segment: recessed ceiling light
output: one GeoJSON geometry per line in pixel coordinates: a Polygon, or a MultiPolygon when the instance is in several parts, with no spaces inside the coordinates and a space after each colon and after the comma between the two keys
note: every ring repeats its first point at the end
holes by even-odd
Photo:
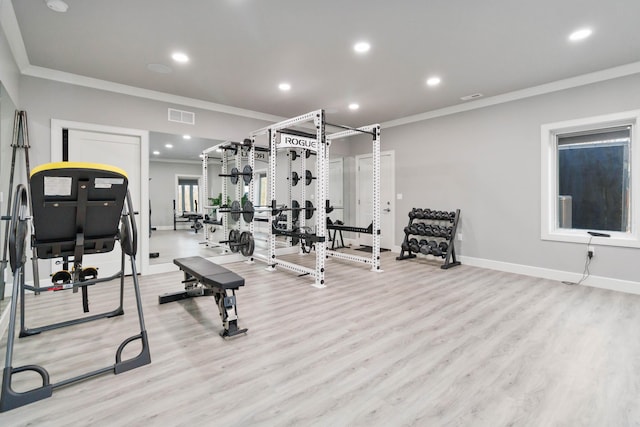
{"type": "Polygon", "coordinates": [[[191,138],[191,136],[186,134],[184,136],[183,134],[183,139],[188,140],[192,139],[191,138]]]}
{"type": "Polygon", "coordinates": [[[60,12],[63,13],[67,11],[68,9],[68,4],[66,3],[62,0],[46,0],[46,4],[48,8],[56,12],[60,12]]]}
{"type": "Polygon", "coordinates": [[[189,61],[189,57],[185,54],[181,52],[176,52],[172,54],[172,59],[177,62],[181,63],[185,63],[189,61]]]}
{"type": "Polygon", "coordinates": [[[173,148],[173,145],[171,144],[165,144],[165,147],[168,148],[173,148]]]}
{"type": "Polygon", "coordinates": [[[440,84],[441,83],[441,79],[438,77],[430,77],[426,82],[427,85],[430,86],[436,86],[440,84]]]}
{"type": "Polygon", "coordinates": [[[159,155],[161,153],[158,151],[153,151],[154,156],[155,155],[159,155]]]}
{"type": "Polygon", "coordinates": [[[357,53],[364,53],[369,51],[371,46],[369,46],[371,45],[367,42],[362,41],[355,44],[353,48],[357,53]]]}
{"type": "Polygon", "coordinates": [[[352,103],[350,104],[349,104],[348,108],[351,110],[358,110],[360,106],[358,106],[360,105],[356,103],[352,103]]]}
{"type": "Polygon", "coordinates": [[[163,64],[152,63],[147,65],[148,70],[158,73],[163,74],[168,74],[172,72],[172,68],[163,64]]]}
{"type": "Polygon", "coordinates": [[[571,41],[577,41],[582,40],[589,37],[592,33],[592,30],[588,28],[585,28],[577,30],[570,34],[569,39],[571,41]]]}
{"type": "Polygon", "coordinates": [[[284,83],[280,83],[278,87],[281,91],[289,91],[291,89],[291,85],[289,83],[283,82],[284,83]]]}

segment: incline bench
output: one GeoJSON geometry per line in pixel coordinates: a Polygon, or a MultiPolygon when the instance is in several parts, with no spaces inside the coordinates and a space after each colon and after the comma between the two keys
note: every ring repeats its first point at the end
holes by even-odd
{"type": "Polygon", "coordinates": [[[230,337],[247,332],[247,329],[238,329],[235,291],[241,286],[244,286],[244,278],[221,266],[198,256],[174,259],[174,263],[184,272],[185,291],[170,293],[159,296],[159,305],[192,297],[213,295],[218,306],[224,329],[220,334],[223,338],[230,337]]]}

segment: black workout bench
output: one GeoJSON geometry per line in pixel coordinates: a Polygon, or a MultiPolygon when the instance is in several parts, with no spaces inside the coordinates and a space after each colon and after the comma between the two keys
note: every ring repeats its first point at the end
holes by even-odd
{"type": "Polygon", "coordinates": [[[167,303],[184,299],[202,296],[214,296],[222,319],[224,330],[219,334],[224,338],[246,333],[248,329],[238,329],[235,291],[241,286],[244,286],[244,278],[220,265],[216,264],[198,256],[180,258],[173,261],[184,273],[185,291],[165,294],[159,296],[159,304],[167,303]]]}

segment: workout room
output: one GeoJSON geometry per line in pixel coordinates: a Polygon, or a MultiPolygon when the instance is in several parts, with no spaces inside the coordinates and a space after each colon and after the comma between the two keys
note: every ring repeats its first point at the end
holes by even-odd
{"type": "Polygon", "coordinates": [[[176,1],[0,0],[0,242],[3,246],[0,279],[0,425],[404,426],[628,426],[640,424],[640,410],[634,399],[640,379],[640,129],[640,2],[580,0],[524,2],[430,2],[248,0],[176,1]]]}

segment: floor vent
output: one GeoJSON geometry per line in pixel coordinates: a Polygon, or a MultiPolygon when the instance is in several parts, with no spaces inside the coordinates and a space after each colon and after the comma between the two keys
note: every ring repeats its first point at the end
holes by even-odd
{"type": "Polygon", "coordinates": [[[168,120],[174,122],[195,125],[195,113],[191,112],[185,111],[169,108],[168,111],[168,120]]]}

